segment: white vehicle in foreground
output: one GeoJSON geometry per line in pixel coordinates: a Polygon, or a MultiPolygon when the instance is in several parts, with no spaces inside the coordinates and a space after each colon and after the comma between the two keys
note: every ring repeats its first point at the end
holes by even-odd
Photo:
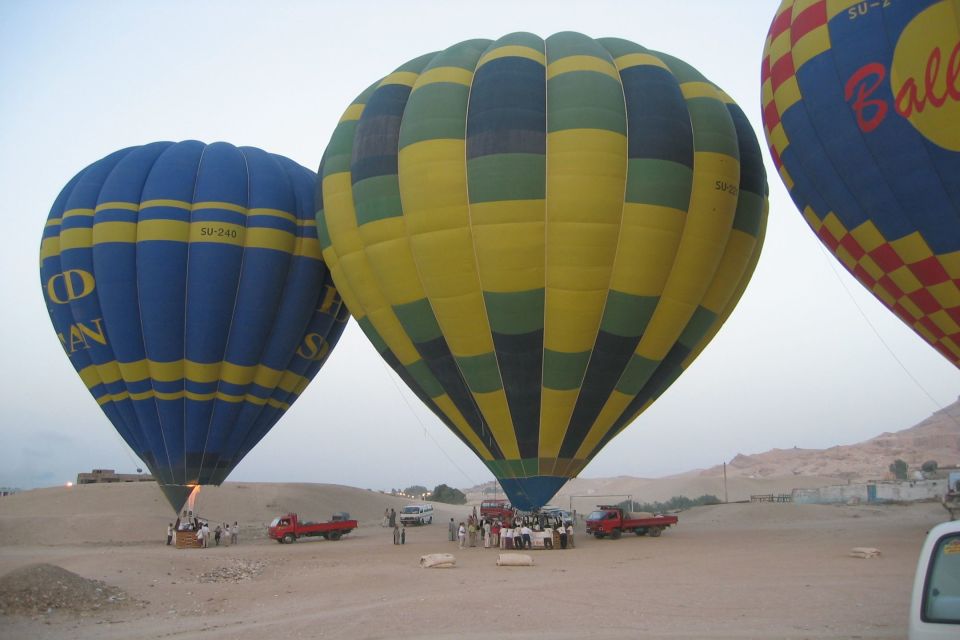
{"type": "Polygon", "coordinates": [[[937,525],[928,533],[919,558],[912,594],[909,625],[909,640],[935,640],[960,638],[960,521],[952,521],[937,525]]]}

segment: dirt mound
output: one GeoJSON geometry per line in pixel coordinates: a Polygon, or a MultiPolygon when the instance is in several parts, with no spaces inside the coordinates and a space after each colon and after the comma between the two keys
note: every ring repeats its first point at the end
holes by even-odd
{"type": "Polygon", "coordinates": [[[239,559],[234,561],[231,566],[222,566],[205,572],[199,576],[199,581],[207,583],[218,582],[239,582],[251,579],[258,576],[264,571],[265,563],[255,560],[251,560],[239,559]]]}
{"type": "Polygon", "coordinates": [[[45,563],[39,563],[26,566],[10,572],[0,578],[0,615],[22,614],[27,615],[57,611],[73,613],[82,613],[117,608],[130,604],[132,600],[124,591],[100,581],[84,578],[60,567],[45,563]]]}

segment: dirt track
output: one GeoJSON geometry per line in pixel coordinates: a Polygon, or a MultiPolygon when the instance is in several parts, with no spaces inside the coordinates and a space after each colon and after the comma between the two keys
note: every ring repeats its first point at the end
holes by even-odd
{"type": "Polygon", "coordinates": [[[140,607],[80,617],[66,613],[0,618],[0,638],[143,639],[172,637],[248,639],[283,638],[489,638],[494,628],[500,638],[901,638],[905,636],[908,600],[916,559],[925,531],[946,514],[936,503],[905,506],[826,506],[779,504],[734,504],[699,508],[680,514],[680,525],[657,538],[627,536],[618,541],[578,538],[576,550],[534,552],[534,568],[497,568],[496,551],[479,548],[460,550],[446,540],[445,519],[465,516],[464,508],[440,507],[438,524],[408,531],[406,546],[393,546],[389,531],[369,521],[340,542],[308,541],[286,546],[248,536],[237,547],[179,551],[158,543],[6,544],[2,534],[11,532],[10,510],[0,506],[0,574],[34,562],[49,562],[87,578],[102,580],[147,603],[140,607]],[[418,568],[419,556],[433,552],[454,552],[457,568],[428,570],[418,568]],[[846,556],[857,545],[880,548],[883,556],[869,561],[846,556]]]}

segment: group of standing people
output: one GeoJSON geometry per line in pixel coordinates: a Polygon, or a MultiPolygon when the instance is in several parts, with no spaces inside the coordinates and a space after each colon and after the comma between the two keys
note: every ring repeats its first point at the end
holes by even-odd
{"type": "Polygon", "coordinates": [[[448,526],[448,541],[456,541],[461,549],[467,547],[477,547],[482,539],[483,548],[498,548],[506,550],[519,549],[531,549],[534,532],[543,532],[544,548],[551,549],[558,545],[562,549],[573,546],[573,523],[565,523],[558,519],[551,521],[547,519],[530,516],[516,517],[513,522],[504,523],[500,520],[481,519],[472,514],[465,521],[457,525],[452,517],[448,526]]]}
{"type": "Polygon", "coordinates": [[[382,526],[391,528],[396,529],[396,513],[393,508],[385,509],[385,510],[382,522],[382,526]]]}
{"type": "Polygon", "coordinates": [[[182,516],[177,519],[175,523],[169,523],[167,529],[167,545],[171,545],[176,531],[195,531],[197,541],[201,548],[208,548],[212,537],[216,547],[220,545],[221,539],[225,540],[225,545],[237,544],[239,528],[237,520],[231,525],[225,522],[217,525],[212,529],[207,521],[201,520],[192,513],[184,510],[182,516]]]}
{"type": "Polygon", "coordinates": [[[385,509],[382,522],[382,526],[392,528],[393,532],[393,544],[397,545],[401,545],[405,544],[406,534],[406,528],[405,524],[399,525],[397,523],[395,510],[392,508],[385,509]]]}

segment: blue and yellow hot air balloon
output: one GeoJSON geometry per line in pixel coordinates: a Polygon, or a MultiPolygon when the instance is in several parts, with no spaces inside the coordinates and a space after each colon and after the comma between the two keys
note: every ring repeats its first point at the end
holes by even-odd
{"type": "Polygon", "coordinates": [[[762,64],[762,97],[764,126],[772,158],[795,203],[820,240],[854,276],[901,319],[955,365],[960,366],[960,95],[960,0],[912,0],[908,2],[837,2],[786,0],[781,3],[768,33],[762,64]]]}
{"type": "Polygon", "coordinates": [[[313,212],[314,173],[286,158],[253,148],[188,141],[155,143],[120,150],[86,167],[65,186],[53,206],[45,227],[40,254],[41,287],[54,328],[74,368],[121,436],[154,474],[175,510],[179,510],[194,485],[219,484],[294,402],[321,367],[341,334],[348,317],[321,258],[313,212]]]}
{"type": "Polygon", "coordinates": [[[766,183],[759,144],[745,116],[728,96],[683,61],[620,39],[597,39],[566,31],[545,39],[518,32],[494,41],[473,39],[410,61],[363,92],[344,113],[322,160],[317,220],[325,260],[348,307],[378,351],[427,406],[485,462],[518,508],[539,508],[678,377],[716,333],[740,297],[759,257],[766,220],[766,183]]]}

